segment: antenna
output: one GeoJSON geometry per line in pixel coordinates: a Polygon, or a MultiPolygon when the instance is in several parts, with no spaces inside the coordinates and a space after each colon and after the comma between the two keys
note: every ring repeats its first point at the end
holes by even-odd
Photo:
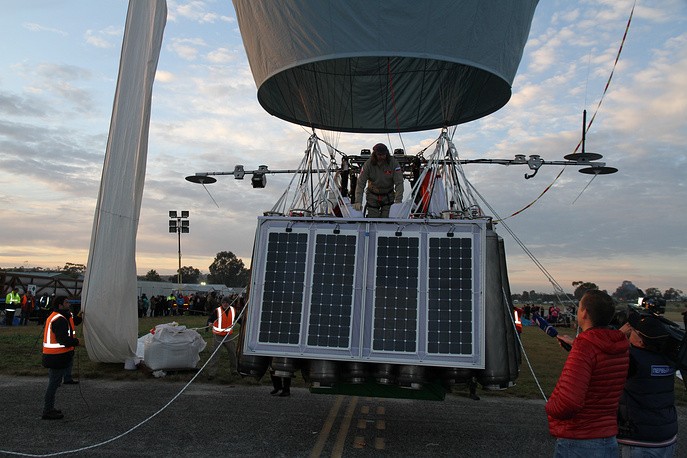
{"type": "Polygon", "coordinates": [[[582,135],[581,153],[572,153],[564,156],[565,160],[576,161],[580,165],[588,165],[590,166],[578,170],[579,172],[584,174],[603,175],[616,173],[619,169],[599,164],[593,164],[592,161],[596,161],[604,157],[601,154],[586,152],[586,132],[587,128],[586,121],[586,110],[583,110],[582,135]]]}

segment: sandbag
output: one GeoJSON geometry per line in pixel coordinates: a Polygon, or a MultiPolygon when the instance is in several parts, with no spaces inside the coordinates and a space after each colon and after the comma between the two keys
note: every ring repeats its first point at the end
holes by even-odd
{"type": "Polygon", "coordinates": [[[143,361],[150,370],[171,369],[189,369],[196,368],[200,358],[199,353],[204,350],[207,344],[200,334],[196,331],[174,323],[157,325],[152,332],[140,338],[143,344],[143,361]]]}

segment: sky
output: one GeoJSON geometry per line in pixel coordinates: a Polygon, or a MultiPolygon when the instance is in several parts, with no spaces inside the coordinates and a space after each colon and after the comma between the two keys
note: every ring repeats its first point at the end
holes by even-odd
{"type": "MultiPolygon", "coordinates": [[[[469,179],[499,216],[509,216],[531,203],[553,182],[551,189],[526,210],[504,222],[565,291],[573,291],[573,281],[590,281],[612,293],[626,279],[640,288],[687,288],[687,0],[638,1],[616,71],[587,136],[586,151],[601,153],[606,164],[620,171],[593,179],[568,166],[556,181],[561,166],[543,166],[534,178],[526,180],[527,167],[487,165],[465,166],[469,179]]],[[[123,0],[4,0],[0,22],[0,267],[57,267],[69,262],[85,264],[106,148],[128,2],[123,0]]],[[[137,269],[140,276],[152,269],[165,276],[177,272],[177,235],[168,233],[168,210],[189,210],[190,232],[182,235],[182,264],[206,272],[219,251],[232,251],[249,265],[258,214],[270,209],[287,185],[289,176],[269,175],[265,189],[253,189],[248,181],[222,177],[206,189],[183,179],[197,172],[231,171],[237,163],[253,170],[263,163],[273,169],[297,168],[310,135],[306,129],[266,114],[259,102],[230,0],[168,0],[168,17],[154,86],[145,188],[137,239],[137,269]]],[[[542,0],[537,8],[509,103],[495,114],[458,126],[453,140],[462,158],[513,158],[515,154],[536,154],[551,162],[573,152],[581,137],[583,109],[590,119],[597,108],[613,66],[634,1],[630,0],[542,0]]],[[[512,292],[554,290],[550,283],[505,229],[496,226],[504,240],[512,292]]],[[[351,155],[380,141],[396,149],[402,143],[410,155],[438,138],[438,130],[396,135],[340,134],[337,148],[351,155]]]]}

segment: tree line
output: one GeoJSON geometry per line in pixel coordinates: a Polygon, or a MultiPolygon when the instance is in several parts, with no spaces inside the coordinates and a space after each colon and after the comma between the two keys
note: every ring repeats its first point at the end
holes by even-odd
{"type": "MultiPolygon", "coordinates": [[[[217,253],[206,274],[192,266],[181,266],[181,283],[194,284],[202,282],[213,284],[222,284],[228,287],[245,287],[248,283],[250,271],[238,257],[231,251],[222,251],[217,253]]],[[[661,298],[669,301],[686,299],[682,290],[670,287],[663,292],[655,287],[650,287],[645,290],[640,289],[629,280],[624,280],[611,295],[607,290],[603,290],[619,301],[635,301],[640,297],[650,297],[661,298]]],[[[51,269],[39,267],[17,267],[0,270],[26,272],[60,272],[76,278],[84,274],[86,266],[82,264],[67,263],[63,266],[51,269]]],[[[555,293],[543,293],[532,290],[512,295],[512,299],[527,302],[549,302],[556,301],[558,297],[555,293]]],[[[140,280],[149,281],[166,281],[174,283],[178,281],[179,269],[175,275],[167,276],[161,276],[156,270],[152,269],[144,275],[136,277],[140,280]]],[[[573,295],[578,301],[586,291],[592,289],[600,289],[597,284],[587,281],[573,281],[572,285],[574,289],[573,295]]]]}
{"type": "Polygon", "coordinates": [[[192,266],[182,266],[180,271],[177,268],[177,274],[165,277],[158,274],[156,270],[150,270],[143,276],[138,276],[138,280],[151,281],[167,281],[176,283],[180,272],[182,283],[193,284],[204,282],[211,284],[222,284],[228,287],[246,287],[250,274],[250,270],[246,268],[242,260],[236,257],[234,253],[230,251],[220,251],[215,257],[213,261],[208,268],[209,272],[206,274],[199,269],[192,266]]]}
{"type": "MultiPolygon", "coordinates": [[[[243,287],[247,285],[250,274],[250,270],[246,268],[242,260],[236,257],[232,251],[220,251],[215,257],[206,274],[199,269],[192,266],[182,266],[180,271],[173,275],[167,276],[160,275],[156,270],[152,269],[142,276],[137,276],[138,280],[162,282],[166,281],[174,283],[178,282],[178,274],[181,273],[181,282],[188,284],[197,284],[203,281],[212,284],[222,284],[228,287],[243,287]]],[[[1,270],[17,272],[59,272],[77,278],[85,273],[86,266],[82,264],[67,263],[63,266],[54,268],[32,267],[17,267],[1,270]]]]}
{"type": "MultiPolygon", "coordinates": [[[[645,290],[640,289],[632,282],[628,280],[624,280],[620,286],[611,294],[606,290],[603,291],[609,294],[618,301],[635,301],[640,297],[648,297],[661,298],[668,301],[675,300],[684,300],[685,298],[682,290],[671,287],[662,292],[661,290],[655,287],[650,287],[645,290]]],[[[512,294],[514,300],[537,302],[541,301],[546,302],[557,300],[557,295],[550,293],[539,293],[533,290],[529,291],[523,291],[522,294],[512,294]]],[[[589,290],[596,290],[600,289],[596,283],[585,281],[573,281],[572,284],[574,288],[573,296],[578,300],[589,290]]]]}

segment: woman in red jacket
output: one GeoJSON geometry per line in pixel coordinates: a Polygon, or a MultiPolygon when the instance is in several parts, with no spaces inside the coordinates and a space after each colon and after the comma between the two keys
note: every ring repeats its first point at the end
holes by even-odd
{"type": "Polygon", "coordinates": [[[615,312],[612,298],[602,291],[590,289],[581,299],[577,313],[578,326],[583,330],[574,341],[568,337],[567,343],[573,345],[555,388],[546,405],[550,433],[557,438],[555,457],[607,456],[618,457],[617,432],[617,408],[627,374],[629,362],[629,345],[623,333],[608,326],[615,312]]]}

